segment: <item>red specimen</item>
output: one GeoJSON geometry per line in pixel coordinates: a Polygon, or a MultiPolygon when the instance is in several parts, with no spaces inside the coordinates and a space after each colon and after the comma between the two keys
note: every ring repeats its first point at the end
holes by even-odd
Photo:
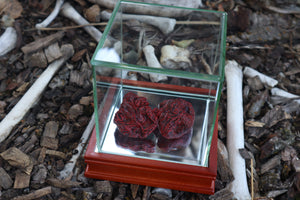
{"type": "Polygon", "coordinates": [[[195,112],[193,108],[191,103],[184,100],[180,98],[175,98],[177,99],[170,99],[166,100],[159,104],[159,108],[154,111],[157,113],[158,119],[158,128],[162,136],[167,139],[177,139],[181,137],[187,133],[192,127],[194,122],[195,116],[195,112]]]}
{"type": "Polygon", "coordinates": [[[114,118],[114,122],[117,126],[121,134],[128,137],[135,138],[147,138],[157,127],[157,117],[149,105],[149,103],[145,97],[138,97],[135,93],[129,92],[124,96],[123,101],[118,112],[116,114],[114,118]]]}

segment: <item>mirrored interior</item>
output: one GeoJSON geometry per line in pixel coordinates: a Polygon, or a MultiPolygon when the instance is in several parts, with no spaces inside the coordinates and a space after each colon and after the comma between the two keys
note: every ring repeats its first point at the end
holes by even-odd
{"type": "Polygon", "coordinates": [[[94,150],[99,152],[129,156],[140,157],[158,160],[162,160],[181,163],[205,166],[204,162],[207,150],[208,134],[211,128],[211,117],[209,117],[209,113],[211,113],[214,106],[214,101],[210,99],[198,97],[193,95],[179,94],[175,95],[166,91],[162,92],[153,91],[122,87],[122,89],[116,87],[112,87],[107,90],[107,95],[113,95],[114,97],[107,101],[103,102],[106,109],[102,110],[101,116],[105,116],[105,118],[100,118],[100,124],[102,124],[101,133],[101,139],[99,145],[99,149],[94,150]],[[149,102],[149,106],[153,109],[157,108],[162,102],[177,99],[181,99],[191,104],[195,112],[194,119],[191,129],[187,130],[183,135],[177,138],[173,139],[166,138],[161,135],[159,128],[157,128],[145,138],[136,138],[123,135],[118,128],[118,126],[114,121],[116,114],[120,109],[121,105],[126,94],[133,94],[139,97],[144,97],[149,102]]]}

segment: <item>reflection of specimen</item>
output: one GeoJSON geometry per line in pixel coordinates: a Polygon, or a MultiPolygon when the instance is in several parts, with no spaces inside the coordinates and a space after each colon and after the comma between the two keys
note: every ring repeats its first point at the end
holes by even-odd
{"type": "Polygon", "coordinates": [[[150,152],[154,151],[151,145],[153,141],[150,134],[153,133],[159,138],[157,144],[160,149],[167,152],[184,148],[190,144],[192,133],[192,129],[195,117],[195,112],[191,103],[179,98],[166,100],[160,103],[158,108],[151,109],[145,97],[138,97],[135,93],[129,92],[124,96],[123,101],[118,112],[116,114],[114,120],[118,128],[117,133],[115,135],[116,143],[122,147],[137,151],[143,151],[150,152]],[[144,141],[145,147],[142,146],[144,141]]]}
{"type": "Polygon", "coordinates": [[[116,114],[114,119],[114,123],[116,123],[119,130],[121,134],[128,137],[137,138],[145,138],[149,136],[157,127],[157,117],[149,105],[148,100],[144,97],[138,97],[135,93],[130,92],[125,95],[123,99],[123,103],[121,105],[119,110],[116,114]]]}
{"type": "Polygon", "coordinates": [[[163,151],[168,152],[183,149],[187,147],[190,144],[192,136],[193,129],[192,128],[187,131],[184,132],[187,134],[185,134],[179,138],[173,139],[167,139],[160,135],[159,134],[157,144],[159,148],[163,151]]]}
{"type": "Polygon", "coordinates": [[[117,130],[116,130],[115,134],[115,138],[116,144],[126,149],[129,149],[133,151],[144,151],[148,153],[153,153],[155,150],[155,138],[153,134],[146,138],[134,138],[125,136],[122,134],[117,130]]]}

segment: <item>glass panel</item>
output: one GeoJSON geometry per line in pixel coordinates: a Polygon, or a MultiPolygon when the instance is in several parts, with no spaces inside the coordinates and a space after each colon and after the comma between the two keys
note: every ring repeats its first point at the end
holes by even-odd
{"type": "Polygon", "coordinates": [[[125,86],[128,88],[135,87],[135,90],[141,89],[146,90],[149,88],[154,91],[155,90],[159,91],[163,90],[167,90],[171,93],[175,93],[179,92],[188,94],[191,93],[198,96],[210,98],[215,101],[217,95],[217,91],[219,86],[219,82],[215,82],[206,80],[200,80],[188,78],[183,78],[175,76],[168,74],[162,74],[144,71],[142,72],[135,70],[126,70],[121,68],[117,68],[113,69],[112,68],[104,66],[100,68],[96,68],[96,75],[95,77],[97,85],[98,86],[104,85],[109,86],[125,86]],[[161,77],[165,81],[155,82],[151,81],[153,78],[161,77]]]}

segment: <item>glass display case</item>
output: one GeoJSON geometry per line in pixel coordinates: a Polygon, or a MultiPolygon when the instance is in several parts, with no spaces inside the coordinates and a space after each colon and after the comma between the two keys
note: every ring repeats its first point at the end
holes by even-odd
{"type": "Polygon", "coordinates": [[[87,165],[85,175],[89,177],[131,183],[211,194],[214,192],[214,183],[217,172],[217,123],[218,107],[224,75],[227,15],[223,12],[196,9],[128,1],[119,1],[112,13],[105,11],[101,13],[101,18],[109,18],[108,23],[91,61],[93,68],[95,120],[95,128],[89,143],[85,158],[87,165]],[[159,10],[158,14],[154,14],[148,10],[159,10]]]}

